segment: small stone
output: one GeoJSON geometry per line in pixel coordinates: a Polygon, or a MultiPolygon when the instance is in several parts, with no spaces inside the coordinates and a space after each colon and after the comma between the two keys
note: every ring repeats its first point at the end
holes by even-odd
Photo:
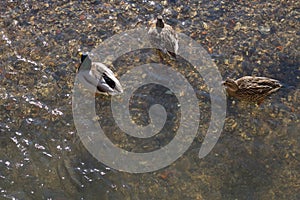
{"type": "Polygon", "coordinates": [[[239,22],[237,22],[234,28],[234,31],[239,31],[241,28],[241,23],[239,22]]]}
{"type": "Polygon", "coordinates": [[[202,22],[202,25],[205,30],[208,30],[209,28],[209,27],[206,22],[202,22]]]}
{"type": "Polygon", "coordinates": [[[269,34],[271,29],[269,25],[264,25],[266,26],[259,26],[258,29],[261,34],[269,34]]]}

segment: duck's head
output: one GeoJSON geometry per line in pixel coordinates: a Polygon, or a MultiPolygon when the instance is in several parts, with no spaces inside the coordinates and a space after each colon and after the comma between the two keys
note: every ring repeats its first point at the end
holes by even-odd
{"type": "Polygon", "coordinates": [[[157,15],[156,23],[156,27],[159,28],[164,28],[164,25],[163,18],[160,14],[158,17],[157,15]]]}
{"type": "Polygon", "coordinates": [[[233,79],[229,78],[227,78],[222,84],[225,86],[226,90],[232,92],[236,92],[239,88],[237,84],[233,79]]]}
{"type": "Polygon", "coordinates": [[[83,65],[83,63],[88,57],[89,59],[88,54],[89,53],[85,53],[80,51],[79,53],[78,51],[77,57],[80,58],[80,62],[81,61],[79,65],[76,69],[76,72],[80,72],[79,71],[83,65]]]}
{"type": "Polygon", "coordinates": [[[83,62],[88,56],[88,54],[86,53],[80,52],[79,54],[81,61],[82,64],[83,62]]]}

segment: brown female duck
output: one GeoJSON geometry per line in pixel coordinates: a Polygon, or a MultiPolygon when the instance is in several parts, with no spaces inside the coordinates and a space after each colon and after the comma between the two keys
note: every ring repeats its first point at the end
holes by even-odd
{"type": "Polygon", "coordinates": [[[150,22],[150,28],[148,32],[149,38],[150,41],[153,46],[154,47],[161,50],[163,53],[171,55],[175,59],[178,51],[178,37],[174,29],[169,25],[165,23],[162,17],[163,16],[158,16],[156,19],[150,22]]]}
{"type": "Polygon", "coordinates": [[[223,83],[229,96],[231,96],[237,98],[237,99],[251,102],[255,102],[259,104],[262,103],[265,97],[275,92],[282,87],[282,84],[277,80],[265,77],[260,77],[246,76],[236,80],[230,79],[232,78],[227,78],[223,83]]]}

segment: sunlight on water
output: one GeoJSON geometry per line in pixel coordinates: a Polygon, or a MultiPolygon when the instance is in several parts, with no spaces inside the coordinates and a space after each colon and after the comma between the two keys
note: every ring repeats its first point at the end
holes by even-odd
{"type": "MultiPolygon", "coordinates": [[[[299,81],[300,77],[299,60],[299,1],[250,2],[224,1],[145,1],[141,3],[137,1],[102,2],[62,1],[1,1],[0,72],[0,193],[1,199],[299,199],[299,164],[300,96],[299,81]],[[93,142],[90,138],[79,138],[73,121],[72,104],[72,93],[76,72],[79,65],[78,49],[90,52],[113,35],[146,24],[159,13],[164,16],[168,24],[172,25],[176,31],[186,34],[203,46],[217,66],[224,80],[228,77],[236,79],[246,75],[265,76],[279,80],[284,85],[278,92],[270,96],[260,105],[246,103],[232,98],[228,98],[225,125],[217,144],[205,158],[199,159],[198,153],[208,128],[211,116],[209,89],[201,76],[192,65],[182,58],[163,60],[152,49],[130,52],[112,62],[117,78],[137,66],[149,62],[162,63],[175,69],[187,78],[199,101],[200,118],[197,135],[189,149],[174,163],[160,170],[148,173],[136,174],[121,172],[99,162],[88,152],[81,140],[93,142]]],[[[150,84],[140,88],[134,94],[130,102],[130,114],[134,123],[141,125],[146,125],[151,122],[148,110],[151,105],[158,103],[164,106],[168,113],[165,124],[160,133],[148,139],[135,138],[124,133],[116,124],[112,115],[110,96],[95,96],[97,118],[91,120],[95,123],[100,123],[107,137],[117,146],[131,152],[150,152],[168,145],[175,136],[181,121],[180,104],[172,91],[160,86],[150,84]]],[[[163,74],[153,74],[158,79],[163,74]]],[[[185,95],[185,90],[178,95],[185,95]]],[[[189,129],[189,123],[184,128],[189,129]]]]}

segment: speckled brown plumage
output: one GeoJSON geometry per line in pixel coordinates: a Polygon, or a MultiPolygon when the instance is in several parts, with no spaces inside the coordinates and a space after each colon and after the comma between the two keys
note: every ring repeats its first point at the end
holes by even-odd
{"type": "Polygon", "coordinates": [[[150,22],[150,28],[148,32],[149,36],[149,39],[154,48],[160,49],[162,51],[166,54],[168,54],[175,58],[178,52],[178,37],[176,33],[172,27],[164,22],[163,18],[159,15],[156,19],[150,22]]]}
{"type": "Polygon", "coordinates": [[[227,93],[231,96],[237,98],[237,99],[251,102],[255,102],[259,104],[262,103],[265,97],[275,92],[282,87],[281,83],[277,80],[265,77],[258,77],[246,76],[235,80],[228,78],[223,82],[223,84],[226,88],[227,93]]]}

